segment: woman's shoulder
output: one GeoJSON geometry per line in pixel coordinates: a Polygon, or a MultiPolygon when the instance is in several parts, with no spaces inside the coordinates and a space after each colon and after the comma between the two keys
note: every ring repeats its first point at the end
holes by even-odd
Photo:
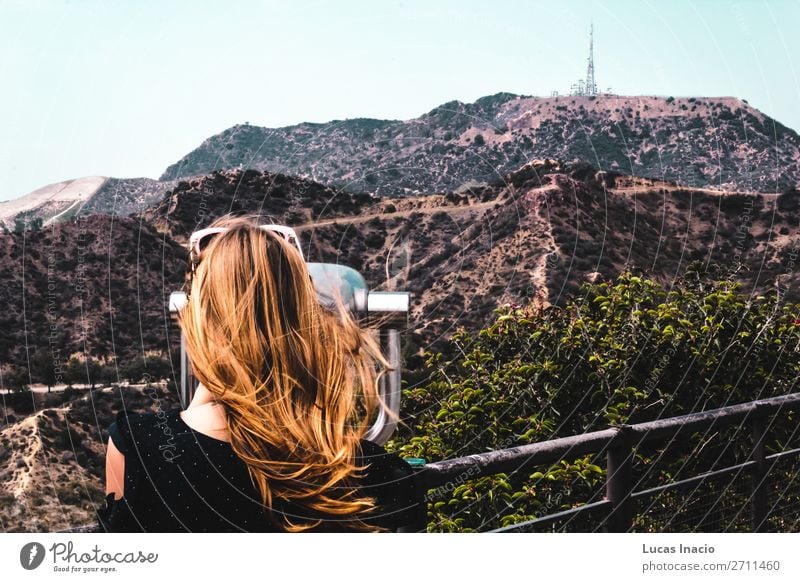
{"type": "Polygon", "coordinates": [[[180,407],[175,409],[152,411],[140,411],[136,412],[129,410],[122,410],[118,411],[114,418],[113,422],[121,426],[132,427],[146,427],[150,426],[172,424],[177,416],[181,411],[180,407]]]}
{"type": "Polygon", "coordinates": [[[116,446],[124,455],[134,442],[138,444],[162,433],[172,433],[181,408],[177,408],[167,411],[161,410],[157,411],[135,412],[123,409],[118,412],[108,429],[109,436],[116,446]]]}

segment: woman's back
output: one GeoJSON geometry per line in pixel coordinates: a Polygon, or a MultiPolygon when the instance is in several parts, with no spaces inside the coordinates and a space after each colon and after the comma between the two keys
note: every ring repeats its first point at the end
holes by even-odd
{"type": "Polygon", "coordinates": [[[113,429],[106,460],[108,520],[113,530],[178,531],[279,531],[393,529],[424,508],[421,491],[415,489],[412,470],[401,459],[362,439],[383,409],[378,387],[382,375],[396,368],[386,357],[372,329],[362,328],[356,313],[334,293],[335,302],[321,301],[301,251],[268,225],[259,225],[249,218],[226,216],[190,236],[186,304],[177,312],[184,346],[198,387],[183,419],[177,411],[121,416],[113,429]],[[225,415],[212,419],[211,408],[225,415]],[[211,438],[223,432],[226,439],[211,438]]]}
{"type": "MultiPolygon", "coordinates": [[[[263,511],[259,493],[252,484],[246,464],[237,457],[229,443],[194,430],[180,417],[180,408],[166,412],[127,414],[121,412],[109,429],[110,438],[125,458],[123,499],[115,500],[109,493],[106,509],[99,512],[101,527],[107,531],[192,532],[265,532],[280,531],[263,511]]],[[[372,443],[362,440],[357,465],[369,465],[358,485],[363,495],[376,498],[378,506],[371,516],[362,521],[391,530],[410,525],[424,509],[422,493],[416,484],[412,470],[405,462],[372,443]]],[[[282,506],[276,499],[273,510],[285,513],[294,522],[303,520],[303,508],[299,506],[282,506]]],[[[347,531],[342,523],[330,518],[313,531],[347,531]]]]}

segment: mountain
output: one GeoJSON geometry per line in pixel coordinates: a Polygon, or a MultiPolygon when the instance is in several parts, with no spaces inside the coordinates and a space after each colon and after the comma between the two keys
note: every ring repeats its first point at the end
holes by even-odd
{"type": "Polygon", "coordinates": [[[178,179],[222,169],[249,168],[295,175],[354,191],[367,191],[390,197],[453,191],[493,182],[532,159],[586,160],[601,169],[675,182],[686,187],[705,187],[733,191],[781,192],[800,184],[800,136],[741,100],[730,97],[674,97],[600,95],[594,96],[526,97],[502,92],[467,104],[457,101],[446,103],[417,118],[405,121],[366,119],[337,120],[322,124],[305,123],[276,129],[240,124],[208,139],[164,172],[162,179],[178,179]]]}
{"type": "Polygon", "coordinates": [[[133,218],[92,215],[34,231],[0,234],[0,304],[3,308],[0,312],[0,362],[29,366],[27,356],[39,348],[48,348],[59,354],[64,362],[74,352],[103,357],[113,356],[121,366],[141,352],[143,346],[164,352],[178,346],[174,331],[165,325],[167,318],[166,303],[170,293],[180,288],[184,281],[186,252],[182,246],[158,233],[151,225],[133,218]]]}
{"type": "Polygon", "coordinates": [[[673,183],[600,171],[583,162],[563,164],[552,159],[532,161],[491,185],[457,193],[425,195],[389,200],[345,192],[300,179],[249,170],[220,172],[188,182],[144,213],[144,218],[170,237],[184,242],[201,215],[205,224],[227,211],[261,211],[298,230],[307,260],[347,264],[359,270],[373,290],[407,290],[413,295],[408,340],[416,346],[428,347],[461,325],[475,330],[489,319],[494,308],[505,302],[522,303],[535,298],[561,304],[567,294],[574,294],[583,280],[610,277],[629,267],[646,271],[667,284],[694,262],[733,265],[742,260],[742,269],[725,274],[746,284],[746,289],[766,289],[778,279],[795,294],[800,278],[791,269],[793,237],[800,235],[794,217],[799,208],[800,196],[795,189],[779,196],[754,194],[723,194],[712,189],[684,189],[673,183]]]}
{"type": "Polygon", "coordinates": [[[139,212],[164,195],[166,191],[175,185],[175,181],[158,181],[147,178],[122,179],[99,176],[93,176],[69,180],[45,186],[18,198],[0,203],[0,229],[12,230],[17,228],[17,222],[38,221],[43,225],[73,220],[77,217],[97,213],[125,216],[139,212]]]}
{"type": "Polygon", "coordinates": [[[273,129],[242,124],[211,137],[164,172],[161,179],[88,177],[48,185],[18,199],[0,203],[0,229],[20,229],[19,223],[47,224],[93,213],[134,215],[174,189],[179,181],[206,175],[216,170],[249,169],[292,175],[352,192],[369,192],[382,197],[400,197],[441,192],[458,192],[491,184],[532,159],[586,160],[599,169],[674,182],[688,188],[712,188],[716,190],[779,193],[800,185],[800,136],[737,98],[686,98],[603,95],[594,96],[530,97],[499,93],[468,104],[457,101],[448,102],[415,119],[405,121],[365,119],[336,120],[326,123],[308,123],[273,129]]]}
{"type": "Polygon", "coordinates": [[[234,170],[230,171],[215,171],[208,175],[180,181],[176,187],[141,213],[141,218],[176,241],[185,244],[191,232],[206,225],[216,218],[229,212],[262,214],[277,222],[292,225],[318,221],[338,216],[351,217],[376,198],[367,193],[352,193],[300,178],[251,170],[234,170]]]}
{"type": "MultiPolygon", "coordinates": [[[[800,276],[794,267],[800,238],[797,135],[738,100],[597,97],[540,99],[501,94],[469,104],[453,102],[412,121],[352,120],[271,130],[244,125],[214,137],[166,173],[163,181],[88,177],[47,186],[17,200],[0,204],[0,306],[0,385],[9,386],[8,365],[36,368],[41,350],[65,362],[75,352],[101,359],[120,371],[143,354],[176,353],[180,336],[167,311],[168,294],[183,287],[188,234],[226,213],[256,213],[297,229],[307,260],[350,265],[362,273],[373,291],[409,291],[412,300],[408,329],[402,329],[404,374],[409,386],[424,380],[423,349],[448,354],[447,338],[460,327],[475,331],[492,320],[495,308],[506,303],[560,304],[586,280],[607,280],[626,268],[646,272],[667,286],[691,267],[718,264],[716,278],[740,281],[754,295],[777,285],[791,299],[800,299],[800,276]],[[785,170],[777,179],[779,195],[751,191],[772,189],[774,165],[785,170]],[[569,161],[534,156],[539,152],[554,152],[569,161]],[[213,169],[217,166],[257,166],[253,169],[213,169]],[[34,229],[18,228],[26,221],[34,222],[34,229]]],[[[6,531],[51,531],[91,523],[103,496],[105,430],[118,410],[156,410],[177,405],[174,388],[160,387],[156,398],[138,388],[118,386],[82,391],[4,393],[0,413],[0,515],[6,531]]]]}
{"type": "Polygon", "coordinates": [[[388,200],[325,186],[303,179],[252,170],[219,172],[179,183],[174,190],[134,219],[95,215],[32,232],[0,235],[0,275],[6,283],[0,290],[0,301],[6,308],[0,315],[0,362],[24,363],[25,351],[55,344],[67,354],[77,351],[127,360],[143,350],[175,350],[177,337],[167,322],[166,304],[170,292],[182,287],[188,234],[226,212],[260,213],[298,230],[307,261],[348,264],[360,271],[373,290],[406,290],[412,294],[408,350],[431,346],[461,325],[475,330],[489,320],[493,309],[504,302],[521,303],[534,299],[559,304],[586,279],[608,278],[629,267],[646,271],[668,284],[692,262],[743,265],[725,275],[743,282],[748,290],[763,290],[779,280],[794,295],[800,287],[800,276],[794,273],[792,241],[800,234],[795,217],[800,208],[800,194],[794,189],[780,195],[724,194],[711,189],[684,189],[673,183],[596,170],[588,164],[537,159],[493,184],[458,193],[436,194],[388,200]]]}
{"type": "Polygon", "coordinates": [[[103,185],[86,203],[80,211],[82,215],[97,214],[105,214],[123,216],[135,214],[145,210],[148,206],[162,198],[164,194],[175,186],[175,181],[159,181],[148,178],[110,178],[106,179],[103,185]]]}
{"type": "Polygon", "coordinates": [[[0,222],[7,227],[13,227],[15,218],[19,215],[31,218],[40,217],[45,224],[52,222],[55,217],[70,215],[88,201],[103,185],[108,178],[100,176],[93,176],[64,181],[42,187],[24,196],[8,201],[0,202],[0,222]]]}

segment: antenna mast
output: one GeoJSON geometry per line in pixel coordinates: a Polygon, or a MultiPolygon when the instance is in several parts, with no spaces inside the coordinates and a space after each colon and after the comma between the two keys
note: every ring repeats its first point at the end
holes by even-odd
{"type": "Polygon", "coordinates": [[[595,78],[593,56],[593,21],[590,25],[590,37],[589,54],[585,84],[585,95],[596,95],[598,94],[595,78]]]}
{"type": "Polygon", "coordinates": [[[599,94],[596,83],[595,76],[593,53],[593,21],[590,26],[589,56],[587,60],[587,67],[586,78],[582,79],[570,86],[570,95],[575,96],[595,96],[599,94]]]}

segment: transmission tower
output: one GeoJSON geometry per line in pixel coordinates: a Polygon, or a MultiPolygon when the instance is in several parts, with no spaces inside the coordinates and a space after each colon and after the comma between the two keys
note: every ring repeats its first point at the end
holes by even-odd
{"type": "Polygon", "coordinates": [[[599,94],[596,83],[595,78],[593,54],[593,22],[590,26],[589,56],[587,60],[587,66],[586,79],[582,79],[575,83],[570,87],[570,95],[577,96],[594,96],[599,94]]]}
{"type": "Polygon", "coordinates": [[[587,66],[587,70],[585,82],[585,95],[596,95],[598,94],[595,78],[593,56],[593,22],[590,25],[590,33],[589,56],[587,66]]]}

